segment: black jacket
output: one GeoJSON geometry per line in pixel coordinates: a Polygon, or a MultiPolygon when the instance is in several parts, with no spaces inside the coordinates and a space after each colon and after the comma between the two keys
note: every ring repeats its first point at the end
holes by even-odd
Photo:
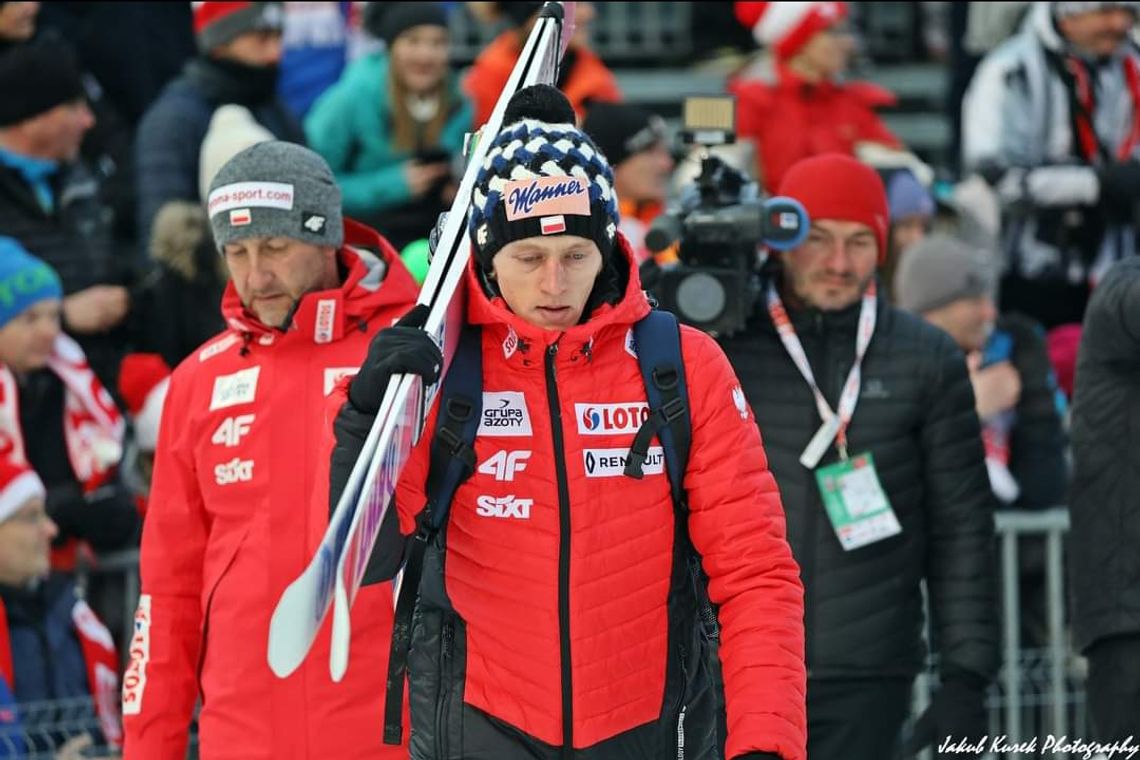
{"type": "MultiPolygon", "coordinates": [[[[787,515],[788,536],[805,585],[806,654],[809,678],[914,676],[924,664],[922,592],[919,584],[925,577],[930,595],[933,635],[943,674],[963,671],[989,678],[996,670],[999,656],[996,620],[993,506],[974,401],[963,357],[947,334],[879,300],[876,329],[863,364],[860,396],[847,436],[851,455],[870,451],[883,487],[903,529],[901,534],[848,552],[842,548],[824,510],[814,474],[800,464],[799,457],[821,424],[811,390],[786,352],[764,307],[746,332],[722,342],[752,406],[787,515]]],[[[787,308],[821,389],[833,411],[853,361],[860,303],[838,312],[787,308]]],[[[820,462],[821,467],[838,460],[834,444],[820,462]]]]}
{"type": "MultiPolygon", "coordinates": [[[[97,284],[126,285],[133,275],[134,251],[113,245],[111,237],[112,213],[101,197],[98,182],[81,162],[62,168],[53,181],[55,208],[51,213],[45,212],[37,201],[32,189],[19,172],[0,164],[0,232],[17,240],[30,252],[49,263],[60,276],[65,296],[97,284]]],[[[125,351],[125,330],[120,327],[107,333],[94,335],[75,335],[97,375],[107,388],[115,388],[119,361],[125,351]]]]}
{"type": "Polygon", "coordinates": [[[1075,642],[1082,651],[1105,636],[1140,633],[1140,398],[1140,257],[1119,261],[1103,278],[1090,301],[1078,356],[1072,423],[1074,470],[1070,507],[1072,523],[1069,546],[1071,561],[1075,642]]]}

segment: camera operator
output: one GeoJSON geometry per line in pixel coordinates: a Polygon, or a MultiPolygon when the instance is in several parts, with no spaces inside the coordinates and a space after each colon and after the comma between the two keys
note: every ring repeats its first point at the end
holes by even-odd
{"type": "Polygon", "coordinates": [[[874,270],[885,254],[888,211],[883,183],[873,169],[838,153],[804,159],[787,172],[779,193],[802,202],[812,221],[807,239],[772,262],[751,324],[723,343],[765,437],[766,449],[783,497],[791,542],[805,588],[806,657],[808,668],[808,756],[815,760],[892,757],[909,708],[913,680],[924,664],[922,580],[926,579],[942,684],[908,744],[912,752],[925,745],[980,739],[986,730],[982,699],[998,664],[993,558],[993,506],[971,386],[964,359],[948,335],[889,305],[879,293],[874,270]]]}

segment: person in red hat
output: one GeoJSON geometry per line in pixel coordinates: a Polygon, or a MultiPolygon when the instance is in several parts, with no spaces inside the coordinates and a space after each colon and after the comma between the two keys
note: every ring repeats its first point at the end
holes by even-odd
{"type": "Polygon", "coordinates": [[[757,143],[757,176],[770,193],[776,190],[788,169],[800,159],[828,152],[840,152],[853,156],[863,143],[871,143],[895,151],[903,149],[901,141],[886,127],[874,109],[895,104],[893,93],[867,82],[840,82],[853,49],[853,40],[845,25],[848,9],[845,2],[736,2],[735,9],[738,20],[751,29],[758,44],[771,53],[770,67],[754,74],[745,71],[729,79],[728,90],[737,97],[737,135],[757,143]]]}
{"type": "Polygon", "coordinates": [[[306,138],[299,122],[279,97],[277,87],[282,50],[284,11],[280,2],[200,2],[194,4],[193,26],[199,54],[188,62],[179,77],[170,83],[148,109],[139,124],[135,156],[138,203],[138,229],[143,242],[150,240],[157,212],[168,202],[178,200],[199,202],[201,150],[215,111],[223,105],[234,104],[248,109],[256,122],[278,139],[304,144],[306,138]]]}
{"type": "Polygon", "coordinates": [[[886,250],[889,211],[882,180],[874,170],[845,155],[827,154],[799,161],[785,174],[778,193],[801,201],[812,220],[809,235],[801,245],[780,255],[768,270],[760,306],[750,328],[723,343],[764,436],[766,452],[783,496],[790,540],[805,588],[808,755],[813,760],[892,757],[910,707],[913,679],[926,663],[922,583],[926,583],[942,684],[908,740],[910,748],[966,739],[976,743],[987,730],[982,700],[999,662],[992,552],[994,506],[965,358],[948,335],[882,299],[875,271],[886,250]]]}
{"type": "Polygon", "coordinates": [[[118,657],[111,634],[79,594],[72,576],[50,573],[50,544],[60,531],[46,508],[47,490],[38,475],[26,465],[13,458],[0,458],[0,695],[6,692],[21,709],[12,710],[17,720],[8,721],[0,701],[0,757],[49,756],[38,753],[58,751],[57,758],[95,757],[85,753],[93,743],[103,748],[119,746],[123,735],[117,707],[119,676],[118,657]]]}

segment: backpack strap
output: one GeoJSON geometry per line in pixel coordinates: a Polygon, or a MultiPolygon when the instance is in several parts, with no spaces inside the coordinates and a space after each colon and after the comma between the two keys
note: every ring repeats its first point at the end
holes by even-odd
{"type": "Polygon", "coordinates": [[[387,677],[383,742],[399,746],[402,736],[402,716],[404,685],[411,639],[413,615],[417,601],[426,549],[446,522],[454,494],[458,488],[475,470],[474,442],[482,414],[482,353],[480,328],[468,325],[461,334],[458,346],[441,388],[440,406],[430,451],[430,461],[426,485],[427,501],[417,520],[417,529],[408,552],[395,611],[387,677]]]}
{"type": "Polygon", "coordinates": [[[709,640],[715,639],[719,632],[716,612],[707,596],[707,581],[704,576],[699,557],[687,536],[688,503],[683,484],[691,446],[691,415],[680,342],[680,324],[671,312],[653,310],[633,326],[635,346],[651,413],[637,433],[631,448],[624,474],[637,479],[643,477],[643,466],[648,456],[649,445],[655,436],[661,442],[675,510],[682,519],[681,524],[686,527],[686,540],[689,548],[687,561],[697,597],[701,626],[709,640]]]}
{"type": "Polygon", "coordinates": [[[624,474],[641,480],[651,441],[656,436],[661,442],[674,502],[679,509],[688,510],[682,483],[688,460],[691,437],[691,421],[680,344],[680,327],[673,313],[654,310],[634,325],[634,341],[651,413],[637,433],[631,448],[624,474]]]}

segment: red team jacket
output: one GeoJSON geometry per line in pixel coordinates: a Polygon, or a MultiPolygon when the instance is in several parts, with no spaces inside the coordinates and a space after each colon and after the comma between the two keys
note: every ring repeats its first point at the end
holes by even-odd
{"type": "MultiPolygon", "coordinates": [[[[656,720],[662,711],[667,653],[667,608],[674,535],[674,510],[660,449],[651,449],[643,480],[622,477],[622,460],[647,412],[646,396],[630,328],[650,309],[634,269],[622,301],[597,308],[589,320],[562,333],[540,329],[513,315],[500,297],[489,302],[470,269],[468,273],[468,321],[482,326],[484,419],[475,442],[476,472],[458,489],[450,509],[443,576],[450,601],[467,626],[464,702],[550,745],[563,744],[559,593],[561,519],[557,465],[565,467],[569,499],[569,592],[574,748],[589,747],[656,720]],[[557,402],[549,395],[545,358],[557,342],[554,369],[557,402]],[[562,447],[555,448],[551,414],[561,422],[562,447]]],[[[803,760],[806,742],[804,644],[800,573],[786,541],[783,510],[753,416],[726,357],[710,336],[687,327],[682,330],[682,348],[693,420],[691,454],[684,483],[690,500],[689,532],[709,577],[709,597],[719,605],[728,720],[727,757],[753,750],[776,752],[788,760],[803,760]]],[[[401,532],[410,535],[424,503],[431,434],[425,433],[401,476],[396,494],[401,532]]]]}
{"type": "Polygon", "coordinates": [[[383,691],[392,619],[392,590],[387,583],[364,589],[353,612],[352,663],[342,684],[333,684],[328,674],[329,630],[327,622],[306,662],[286,680],[277,679],[266,664],[270,615],[283,589],[306,567],[328,523],[327,482],[319,482],[326,397],[340,378],[357,371],[374,333],[391,324],[413,304],[418,289],[393,249],[374,232],[346,220],[346,246],[337,254],[348,274],[342,288],[304,295],[289,332],[266,328],[243,309],[231,283],[222,301],[230,328],[185,360],[174,372],[166,402],[141,550],[142,589],[123,692],[126,760],[181,760],[186,753],[187,729],[197,696],[201,695],[200,742],[202,760],[371,759],[407,757],[407,749],[382,746],[383,691]],[[351,248],[355,244],[381,250],[384,262],[351,248]]]}
{"type": "Polygon", "coordinates": [[[897,137],[887,128],[874,109],[895,104],[895,98],[888,90],[867,82],[838,83],[826,81],[810,84],[784,65],[777,62],[775,83],[762,80],[736,80],[729,83],[729,92],[738,98],[737,129],[739,136],[756,141],[758,172],[766,189],[774,194],[788,168],[802,159],[821,154],[835,152],[853,156],[856,144],[863,142],[877,143],[893,148],[902,148],[897,137]]]}

